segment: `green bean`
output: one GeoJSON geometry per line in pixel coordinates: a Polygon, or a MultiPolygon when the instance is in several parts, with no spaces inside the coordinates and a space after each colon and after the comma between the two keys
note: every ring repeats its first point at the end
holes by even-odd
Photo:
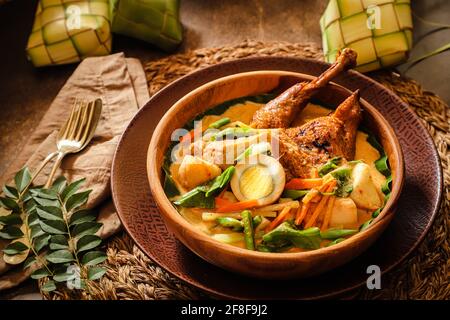
{"type": "Polygon", "coordinates": [[[325,231],[320,233],[322,239],[334,239],[341,238],[347,236],[352,235],[358,232],[358,230],[352,229],[329,229],[325,231]]]}
{"type": "Polygon", "coordinates": [[[360,232],[365,230],[369,227],[373,220],[374,219],[369,219],[369,220],[362,224],[359,229],[360,232]]]}
{"type": "Polygon", "coordinates": [[[252,222],[253,224],[253,228],[256,229],[258,225],[262,222],[262,216],[258,215],[254,217],[253,218],[252,222]]]}
{"type": "Polygon", "coordinates": [[[381,212],[383,208],[381,208],[383,207],[379,208],[375,211],[372,213],[372,218],[374,218],[378,217],[378,216],[381,212]]]}
{"type": "Polygon", "coordinates": [[[345,240],[345,238],[338,238],[333,241],[327,244],[327,247],[337,244],[345,240]]]}
{"type": "Polygon", "coordinates": [[[227,124],[231,122],[230,118],[224,117],[226,118],[222,118],[209,125],[208,129],[209,128],[214,129],[218,129],[227,124]]]}
{"type": "Polygon", "coordinates": [[[254,129],[240,128],[227,128],[223,130],[212,136],[210,140],[213,141],[217,140],[219,138],[224,138],[222,137],[229,138],[231,135],[234,139],[234,137],[246,137],[251,136],[257,133],[258,131],[254,129]]]}
{"type": "Polygon", "coordinates": [[[247,157],[251,155],[258,154],[269,154],[271,150],[271,146],[270,143],[266,142],[262,142],[250,146],[242,153],[238,156],[235,160],[236,163],[247,157]]]}
{"type": "Polygon", "coordinates": [[[231,228],[235,231],[242,231],[243,229],[243,223],[240,221],[236,219],[229,217],[220,217],[216,219],[217,223],[223,227],[231,228]]]}
{"type": "Polygon", "coordinates": [[[241,213],[242,217],[242,221],[244,228],[244,236],[246,247],[247,249],[251,250],[255,250],[254,238],[254,234],[251,211],[247,210],[245,210],[241,213]]]}

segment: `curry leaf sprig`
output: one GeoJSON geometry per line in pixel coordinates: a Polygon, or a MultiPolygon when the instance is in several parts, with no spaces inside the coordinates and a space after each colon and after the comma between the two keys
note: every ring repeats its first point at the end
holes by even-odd
{"type": "Polygon", "coordinates": [[[103,240],[95,233],[103,226],[96,219],[96,214],[83,208],[87,201],[91,190],[78,191],[85,180],[84,178],[68,184],[64,177],[58,178],[49,189],[31,186],[31,175],[26,166],[15,175],[15,186],[3,186],[4,197],[0,197],[0,238],[12,241],[3,250],[5,262],[9,264],[23,264],[24,269],[31,268],[31,279],[42,279],[41,290],[46,291],[51,291],[64,284],[76,289],[86,289],[86,280],[95,280],[102,277],[106,270],[96,265],[106,260],[106,254],[97,249],[103,240]]]}

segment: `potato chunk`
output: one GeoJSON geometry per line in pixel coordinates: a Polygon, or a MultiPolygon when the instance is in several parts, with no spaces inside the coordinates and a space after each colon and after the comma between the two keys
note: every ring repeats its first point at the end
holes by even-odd
{"type": "Polygon", "coordinates": [[[330,220],[330,227],[342,228],[350,228],[355,227],[358,221],[357,208],[353,200],[349,198],[343,198],[337,197],[334,203],[330,220]]]}
{"type": "Polygon", "coordinates": [[[358,163],[354,168],[352,172],[353,190],[350,197],[356,204],[358,208],[368,209],[371,210],[375,210],[382,206],[382,200],[372,179],[369,165],[362,163],[358,163]]]}
{"type": "Polygon", "coordinates": [[[218,176],[221,174],[221,170],[218,166],[213,164],[198,157],[195,157],[190,155],[186,155],[183,159],[178,172],[178,175],[180,179],[180,183],[189,190],[218,176]]]}

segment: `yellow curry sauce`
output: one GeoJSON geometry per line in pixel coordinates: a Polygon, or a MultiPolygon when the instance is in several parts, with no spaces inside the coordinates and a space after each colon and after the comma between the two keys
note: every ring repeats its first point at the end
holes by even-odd
{"type": "MultiPolygon", "coordinates": [[[[385,176],[380,173],[376,168],[374,162],[380,157],[380,153],[367,141],[368,135],[361,131],[357,131],[356,143],[355,160],[362,160],[370,166],[370,170],[373,181],[379,193],[380,197],[383,197],[381,189],[386,180],[385,176]]],[[[220,115],[211,115],[205,116],[202,120],[202,127],[205,129],[212,123],[222,118],[227,117],[232,121],[240,121],[246,124],[250,123],[254,113],[264,105],[260,104],[248,101],[249,102],[236,104],[228,108],[227,111],[220,115]]],[[[185,219],[202,231],[210,235],[217,234],[235,233],[229,228],[221,227],[214,222],[202,221],[202,212],[209,211],[206,209],[200,209],[179,207],[179,212],[185,219]]],[[[309,103],[294,121],[292,126],[299,126],[315,118],[329,115],[331,110],[316,104],[309,103]]],[[[363,223],[371,219],[371,211],[358,209],[358,221],[356,225],[351,227],[356,229],[363,223]]],[[[183,193],[187,192],[179,182],[178,175],[179,164],[173,163],[170,168],[171,174],[179,190],[183,193]]],[[[232,244],[235,246],[245,248],[244,240],[232,244]]],[[[306,251],[299,248],[292,248],[286,252],[306,251]]]]}

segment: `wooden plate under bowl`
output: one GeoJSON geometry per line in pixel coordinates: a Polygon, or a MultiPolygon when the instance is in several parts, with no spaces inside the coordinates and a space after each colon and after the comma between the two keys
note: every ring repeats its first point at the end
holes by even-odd
{"type": "Polygon", "coordinates": [[[432,140],[416,115],[394,94],[370,79],[355,72],[347,73],[334,81],[352,90],[361,89],[361,96],[381,112],[395,130],[403,149],[406,167],[406,175],[404,187],[398,203],[397,214],[387,229],[375,244],[363,254],[346,265],[316,277],[300,280],[278,281],[263,281],[236,275],[206,263],[188,250],[169,233],[152,199],[146,178],[146,151],[153,130],[164,113],[179,99],[200,85],[218,78],[241,72],[261,70],[283,70],[318,75],[326,68],[326,64],[306,59],[264,57],[245,59],[222,64],[198,71],[181,79],[165,88],[152,98],[146,106],[142,108],[131,122],[121,139],[114,160],[112,172],[112,185],[114,201],[120,217],[127,231],[145,253],[169,272],[187,282],[214,295],[229,298],[256,298],[261,299],[312,298],[329,297],[357,287],[365,283],[367,277],[366,268],[371,265],[378,265],[384,273],[391,269],[400,262],[420,243],[431,224],[439,206],[442,190],[442,175],[439,159],[432,140]]]}

